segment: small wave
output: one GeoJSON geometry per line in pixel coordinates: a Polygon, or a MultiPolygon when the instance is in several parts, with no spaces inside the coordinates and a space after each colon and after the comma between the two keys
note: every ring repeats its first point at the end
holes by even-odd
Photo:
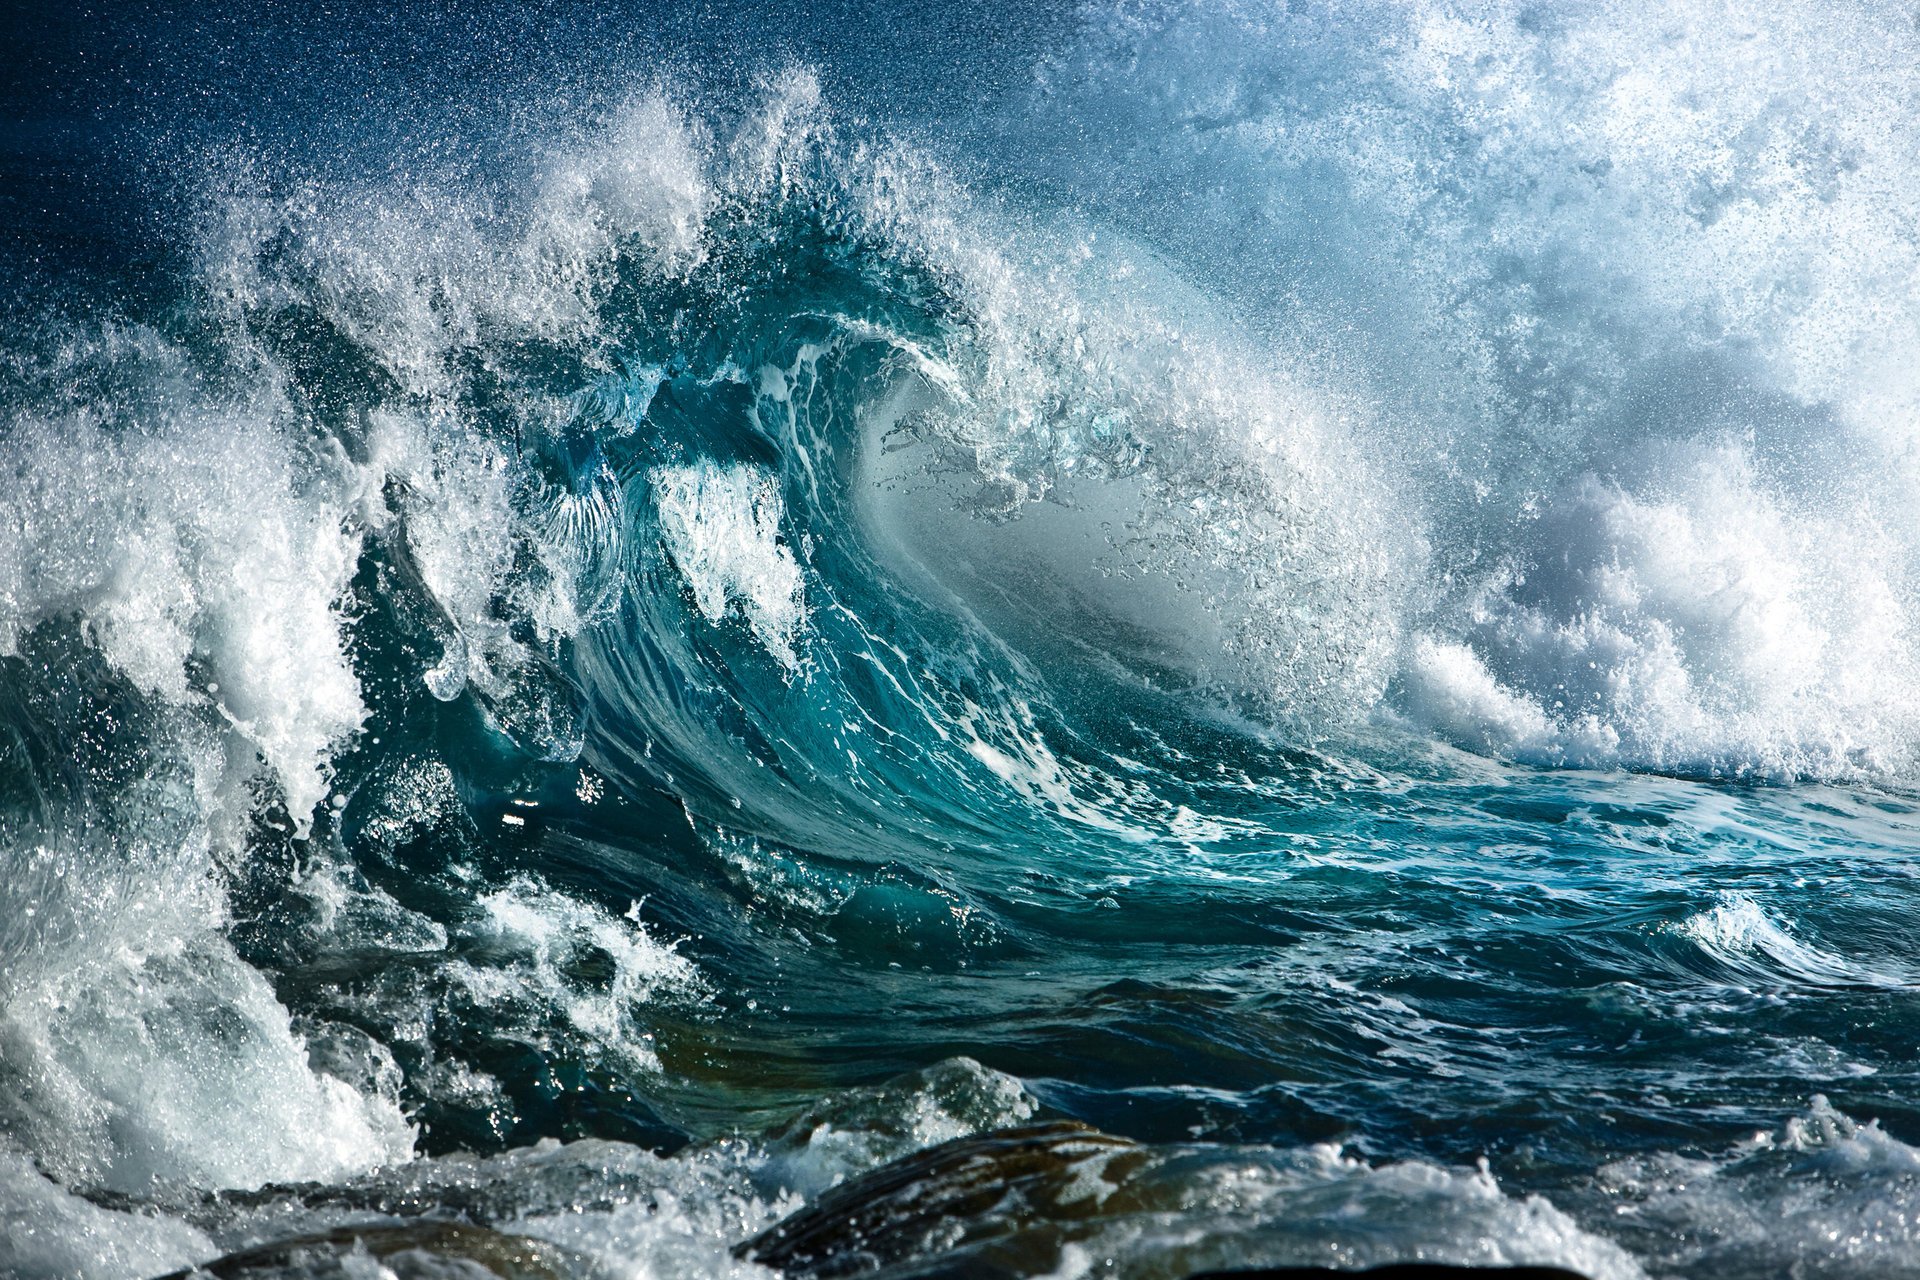
{"type": "Polygon", "coordinates": [[[1733,893],[1710,910],[1695,914],[1677,926],[1676,931],[1696,944],[1708,956],[1744,978],[1770,983],[1784,982],[1829,987],[1875,987],[1897,989],[1911,986],[1911,978],[1860,964],[1799,940],[1751,897],[1733,893]]]}

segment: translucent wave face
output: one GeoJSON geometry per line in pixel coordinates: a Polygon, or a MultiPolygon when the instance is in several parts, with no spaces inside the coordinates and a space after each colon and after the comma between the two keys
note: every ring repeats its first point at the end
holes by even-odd
{"type": "MultiPolygon", "coordinates": [[[[260,754],[299,829],[324,795],[328,756],[365,714],[334,612],[370,530],[404,546],[436,695],[476,688],[498,728],[556,759],[582,750],[555,647],[611,615],[635,521],[618,468],[735,468],[742,439],[779,454],[781,512],[753,511],[767,563],[691,571],[702,610],[741,609],[775,654],[799,664],[805,647],[788,615],[804,595],[822,482],[863,519],[869,564],[925,572],[1015,646],[1034,650],[1060,620],[1027,617],[1022,601],[1057,597],[1080,644],[1316,741],[1385,707],[1471,747],[1545,761],[1675,770],[1842,773],[1906,768],[1917,713],[1905,444],[1916,416],[1896,373],[1898,337],[1912,323],[1909,119],[1880,94],[1908,35],[1870,43],[1872,11],[1817,25],[1709,23],[1685,8],[1090,11],[1019,152],[1055,170],[1056,202],[1027,200],[1016,155],[1002,159],[1007,198],[983,200],[952,182],[926,154],[838,122],[811,78],[779,76],[723,130],[661,92],[568,128],[505,202],[449,182],[225,199],[200,240],[200,302],[246,395],[163,396],[194,364],[153,334],[88,339],[131,352],[174,421],[142,432],[102,432],[97,403],[47,397],[8,438],[22,479],[88,469],[117,477],[82,502],[132,503],[109,553],[72,551],[81,509],[49,488],[22,489],[2,637],[84,609],[111,665],[152,697],[216,710],[225,735],[260,754]],[[681,440],[648,415],[673,360],[694,377],[741,387],[741,439],[681,440]],[[839,313],[795,283],[751,297],[784,235],[833,270],[849,253],[886,263],[839,313]],[[1155,164],[1232,197],[1179,207],[1133,197],[1155,164]],[[1201,84],[1189,64],[1229,55],[1207,87],[1115,100],[1103,86],[1201,84]],[[287,433],[317,426],[340,456],[315,459],[287,433]],[[1054,131],[1114,141],[1064,155],[1054,131]],[[244,481],[276,500],[237,515],[244,481]],[[1651,75],[1672,47],[1690,50],[1671,77],[1651,75]]],[[[670,485],[659,533],[700,563],[688,533],[696,488],[670,485]]]]}

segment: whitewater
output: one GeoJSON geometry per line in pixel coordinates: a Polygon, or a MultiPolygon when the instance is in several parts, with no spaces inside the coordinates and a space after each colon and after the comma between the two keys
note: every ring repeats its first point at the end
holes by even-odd
{"type": "Polygon", "coordinates": [[[992,4],[608,4],[394,14],[318,4],[247,14],[131,4],[8,16],[0,201],[0,1276],[143,1280],[203,1266],[219,1277],[1145,1277],[1282,1266],[1543,1265],[1592,1279],[1899,1276],[1920,1268],[1920,21],[1894,3],[1104,0],[1038,11],[992,4]]]}

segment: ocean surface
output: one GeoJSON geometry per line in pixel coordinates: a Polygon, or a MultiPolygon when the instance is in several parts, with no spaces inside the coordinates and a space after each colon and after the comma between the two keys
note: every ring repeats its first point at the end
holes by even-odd
{"type": "MultiPolygon", "coordinates": [[[[1212,1266],[1553,1263],[1597,1280],[1920,1275],[1920,17],[1894,2],[1183,0],[1047,6],[854,0],[509,6],[154,3],[9,8],[0,68],[0,1276],[131,1280],[333,1228],[460,1222],[550,1243],[596,1276],[774,1278],[742,1243],[861,1174],[936,1143],[1042,1121],[1091,1125],[1048,1195],[1003,1194],[840,1266],[875,1276],[1183,1277],[1212,1266]]],[[[358,1252],[274,1275],[478,1276],[358,1252]]]]}

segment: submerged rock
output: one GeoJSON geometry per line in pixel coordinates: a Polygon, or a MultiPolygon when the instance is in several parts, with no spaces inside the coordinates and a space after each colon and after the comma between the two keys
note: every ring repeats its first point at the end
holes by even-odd
{"type": "Polygon", "coordinates": [[[163,1277],[159,1280],[200,1280],[208,1275],[223,1280],[352,1280],[367,1274],[366,1264],[373,1261],[398,1280],[577,1280],[595,1273],[590,1264],[568,1251],[542,1241],[463,1224],[444,1222],[419,1222],[400,1225],[350,1227],[249,1248],[163,1277]]]}

